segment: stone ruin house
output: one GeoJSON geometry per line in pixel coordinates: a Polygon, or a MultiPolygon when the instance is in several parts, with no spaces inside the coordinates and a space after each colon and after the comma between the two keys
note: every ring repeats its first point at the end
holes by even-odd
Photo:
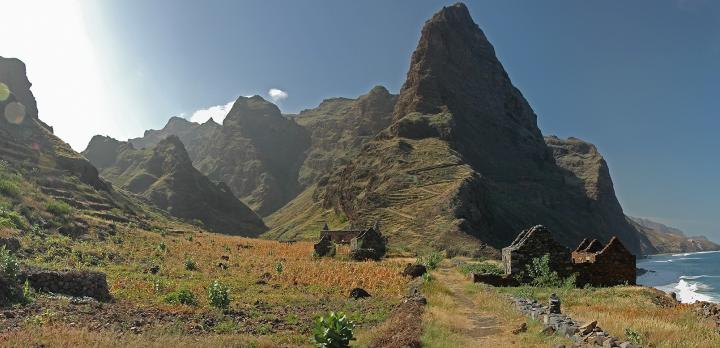
{"type": "Polygon", "coordinates": [[[628,283],[634,285],[636,281],[636,257],[625,248],[617,237],[613,237],[606,246],[596,240],[589,241],[585,238],[576,249],[572,252],[553,239],[548,228],[538,225],[520,233],[511,245],[502,249],[502,260],[505,271],[506,277],[516,276],[525,272],[532,259],[549,255],[551,269],[557,272],[560,276],[565,277],[575,274],[577,275],[577,284],[581,286],[588,284],[595,286],[610,286],[628,283]]]}
{"type": "Polygon", "coordinates": [[[320,233],[320,241],[314,245],[315,253],[320,256],[333,256],[335,251],[335,244],[350,244],[350,257],[355,260],[365,260],[369,259],[378,260],[384,256],[386,252],[387,238],[383,236],[380,230],[379,223],[376,222],[371,228],[366,229],[330,230],[326,223],[320,233]]]}
{"type": "Polygon", "coordinates": [[[571,258],[574,268],[578,274],[578,283],[589,284],[596,286],[610,286],[624,284],[634,285],[636,282],[636,257],[625,248],[617,237],[612,237],[608,244],[604,246],[599,241],[595,240],[588,243],[586,239],[582,241],[578,247],[571,254],[571,258]]]}
{"type": "Polygon", "coordinates": [[[542,257],[548,253],[550,267],[563,277],[572,274],[572,264],[570,258],[570,250],[553,239],[550,230],[543,226],[539,225],[523,231],[518,235],[511,245],[502,249],[502,260],[506,275],[516,275],[526,271],[528,265],[531,265],[532,259],[542,257]]]}

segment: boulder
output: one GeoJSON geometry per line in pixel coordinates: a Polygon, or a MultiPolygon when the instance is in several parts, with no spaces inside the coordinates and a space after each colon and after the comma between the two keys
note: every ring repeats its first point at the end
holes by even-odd
{"type": "Polygon", "coordinates": [[[355,288],[350,291],[349,297],[355,299],[366,298],[371,296],[367,291],[361,288],[355,288]]]}
{"type": "Polygon", "coordinates": [[[424,265],[416,264],[408,264],[402,273],[402,275],[407,276],[409,276],[413,278],[419,277],[426,273],[427,273],[427,269],[424,265]]]}
{"type": "Polygon", "coordinates": [[[13,237],[0,237],[0,247],[4,246],[7,250],[14,252],[18,251],[21,247],[20,243],[18,239],[13,237]]]}

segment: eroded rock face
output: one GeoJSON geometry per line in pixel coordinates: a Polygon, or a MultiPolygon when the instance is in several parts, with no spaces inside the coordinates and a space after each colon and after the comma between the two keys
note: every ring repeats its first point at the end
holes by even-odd
{"type": "Polygon", "coordinates": [[[131,144],[101,137],[95,137],[84,154],[89,158],[101,161],[98,165],[102,170],[102,175],[115,184],[127,190],[147,198],[157,206],[175,216],[186,219],[199,219],[207,227],[218,232],[248,236],[256,236],[266,230],[264,223],[251,209],[238,200],[224,183],[214,183],[194,168],[191,160],[179,138],[172,135],[151,148],[136,151],[131,144]],[[113,159],[112,163],[108,165],[109,159],[113,159]]]}

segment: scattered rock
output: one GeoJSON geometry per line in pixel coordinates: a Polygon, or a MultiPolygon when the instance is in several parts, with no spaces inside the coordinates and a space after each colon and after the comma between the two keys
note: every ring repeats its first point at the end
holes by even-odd
{"type": "Polygon", "coordinates": [[[419,277],[426,273],[427,273],[427,269],[424,265],[416,264],[408,264],[404,270],[402,274],[402,275],[407,276],[409,276],[413,278],[419,277]]]}
{"type": "Polygon", "coordinates": [[[597,321],[593,321],[583,325],[578,328],[579,330],[579,334],[583,336],[584,336],[592,332],[595,328],[597,324],[597,321]]]}
{"type": "Polygon", "coordinates": [[[0,247],[4,246],[8,251],[14,252],[18,251],[21,247],[21,245],[18,239],[13,237],[0,237],[0,247]]]}
{"type": "Polygon", "coordinates": [[[517,334],[522,333],[527,331],[527,323],[523,323],[511,331],[513,335],[514,334],[517,335],[517,334]]]}
{"type": "Polygon", "coordinates": [[[361,288],[355,288],[351,290],[349,297],[355,299],[357,299],[371,297],[371,295],[365,290],[361,288]]]}
{"type": "Polygon", "coordinates": [[[272,276],[269,272],[265,272],[256,282],[256,284],[261,285],[267,284],[270,280],[271,280],[272,276]]]}

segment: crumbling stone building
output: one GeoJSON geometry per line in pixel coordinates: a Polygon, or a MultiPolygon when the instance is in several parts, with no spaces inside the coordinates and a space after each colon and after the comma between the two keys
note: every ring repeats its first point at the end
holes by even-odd
{"type": "Polygon", "coordinates": [[[314,245],[315,253],[320,256],[334,256],[335,244],[350,244],[350,257],[355,260],[365,260],[369,259],[378,260],[384,256],[387,250],[387,238],[383,236],[380,230],[379,224],[376,222],[371,228],[360,230],[361,229],[338,230],[330,230],[326,223],[321,231],[319,242],[314,245]]]}
{"type": "Polygon", "coordinates": [[[553,239],[549,229],[539,225],[526,230],[522,231],[511,245],[502,249],[502,259],[506,276],[520,277],[520,280],[527,281],[525,273],[533,259],[549,255],[549,267],[561,276],[566,277],[573,274],[577,274],[577,284],[581,286],[588,284],[595,286],[610,286],[622,284],[636,284],[636,257],[625,248],[617,237],[613,237],[606,246],[594,239],[590,241],[585,238],[576,249],[572,252],[553,239]]]}
{"type": "Polygon", "coordinates": [[[551,268],[556,271],[562,276],[567,276],[572,274],[573,269],[570,257],[570,250],[553,239],[549,229],[541,225],[537,225],[521,232],[516,238],[511,245],[502,249],[502,260],[506,274],[516,276],[525,272],[534,258],[539,258],[549,254],[549,263],[551,268]]]}
{"type": "Polygon", "coordinates": [[[578,275],[578,284],[590,284],[594,286],[611,286],[615,285],[628,284],[632,285],[636,284],[636,256],[629,252],[620,241],[617,237],[612,237],[608,244],[604,246],[599,241],[595,240],[588,243],[585,239],[571,254],[571,258],[575,271],[578,275]]]}

